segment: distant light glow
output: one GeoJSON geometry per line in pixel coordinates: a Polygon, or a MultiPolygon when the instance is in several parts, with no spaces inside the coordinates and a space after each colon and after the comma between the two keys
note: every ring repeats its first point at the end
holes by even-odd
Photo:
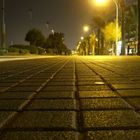
{"type": "Polygon", "coordinates": [[[94,39],[98,42],[98,38],[94,39]]]}
{"type": "Polygon", "coordinates": [[[104,0],[96,0],[97,3],[104,3],[106,1],[104,0]]]}
{"type": "Polygon", "coordinates": [[[54,34],[55,30],[54,32],[54,29],[51,29],[52,34],[54,34]]]}
{"type": "Polygon", "coordinates": [[[82,40],[85,38],[82,36],[81,39],[82,40]]]}
{"type": "Polygon", "coordinates": [[[86,24],[83,28],[84,31],[87,32],[89,31],[89,26],[87,25],[86,24]]]}
{"type": "Polygon", "coordinates": [[[108,1],[109,0],[93,0],[96,5],[106,6],[106,5],[108,1]]]}

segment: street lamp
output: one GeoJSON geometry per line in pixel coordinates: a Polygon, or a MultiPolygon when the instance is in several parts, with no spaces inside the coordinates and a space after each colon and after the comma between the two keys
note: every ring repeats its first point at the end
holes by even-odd
{"type": "MultiPolygon", "coordinates": [[[[118,40],[118,28],[119,14],[119,8],[118,4],[116,0],[111,0],[114,2],[116,9],[116,39],[115,43],[116,41],[115,45],[116,43],[115,53],[117,56],[117,52],[118,40]]],[[[96,3],[100,3],[105,4],[105,0],[96,0],[96,3]]]]}
{"type": "Polygon", "coordinates": [[[29,16],[29,24],[30,24],[29,28],[32,28],[32,23],[33,17],[33,13],[32,9],[30,9],[28,10],[29,16]]]}
{"type": "Polygon", "coordinates": [[[51,31],[54,36],[54,32],[55,32],[53,28],[52,27],[51,31]]]}
{"type": "MultiPolygon", "coordinates": [[[[140,26],[138,26],[138,50],[137,55],[140,55],[140,26]]],[[[138,1],[138,25],[140,25],[140,1],[138,1]]]]}
{"type": "Polygon", "coordinates": [[[96,4],[98,5],[102,5],[100,4],[104,5],[108,2],[105,0],[96,0],[96,4]]]}
{"type": "Polygon", "coordinates": [[[84,38],[85,37],[81,36],[81,40],[84,40],[84,38]]]}
{"type": "Polygon", "coordinates": [[[46,29],[47,29],[46,35],[48,38],[49,32],[49,24],[48,20],[45,24],[46,29]]]}
{"type": "Polygon", "coordinates": [[[114,4],[115,2],[116,10],[116,48],[115,52],[117,56],[117,52],[118,40],[118,27],[119,15],[119,11],[118,13],[119,9],[118,4],[116,1],[117,0],[113,0],[114,4]]]}
{"type": "Polygon", "coordinates": [[[2,35],[1,44],[2,48],[6,48],[6,31],[5,18],[5,0],[1,1],[3,2],[2,7],[2,34],[1,37],[2,35]]]}
{"type": "Polygon", "coordinates": [[[84,32],[88,32],[89,30],[89,26],[87,25],[86,24],[83,28],[84,32]]]}

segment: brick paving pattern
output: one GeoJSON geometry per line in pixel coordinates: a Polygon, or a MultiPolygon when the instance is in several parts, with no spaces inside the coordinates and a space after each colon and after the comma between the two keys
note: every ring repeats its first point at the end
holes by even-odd
{"type": "Polygon", "coordinates": [[[135,56],[131,57],[85,57],[70,56],[68,57],[59,57],[43,58],[0,62],[0,140],[140,140],[140,57],[135,56]]]}

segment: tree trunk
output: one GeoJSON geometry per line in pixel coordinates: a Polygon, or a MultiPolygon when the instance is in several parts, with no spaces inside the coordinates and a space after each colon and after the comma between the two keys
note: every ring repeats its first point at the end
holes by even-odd
{"type": "Polygon", "coordinates": [[[101,36],[101,47],[100,54],[103,55],[104,53],[104,37],[102,33],[101,36]]]}
{"type": "Polygon", "coordinates": [[[97,55],[100,55],[100,29],[98,29],[98,44],[97,51],[97,55]]]}

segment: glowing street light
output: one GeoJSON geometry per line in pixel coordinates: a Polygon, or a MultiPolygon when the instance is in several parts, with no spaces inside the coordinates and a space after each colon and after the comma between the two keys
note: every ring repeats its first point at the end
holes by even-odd
{"type": "Polygon", "coordinates": [[[84,40],[84,37],[82,35],[81,40],[84,40]]]}
{"type": "Polygon", "coordinates": [[[86,24],[83,28],[84,32],[88,32],[89,30],[89,26],[87,25],[86,24]]]}
{"type": "Polygon", "coordinates": [[[96,0],[97,2],[104,3],[106,1],[104,0],[96,0]]]}
{"type": "Polygon", "coordinates": [[[54,34],[55,32],[53,28],[52,27],[51,31],[54,36],[54,34]]]}
{"type": "Polygon", "coordinates": [[[107,0],[96,0],[96,4],[99,5],[104,5],[104,7],[107,3],[107,0]]]}

